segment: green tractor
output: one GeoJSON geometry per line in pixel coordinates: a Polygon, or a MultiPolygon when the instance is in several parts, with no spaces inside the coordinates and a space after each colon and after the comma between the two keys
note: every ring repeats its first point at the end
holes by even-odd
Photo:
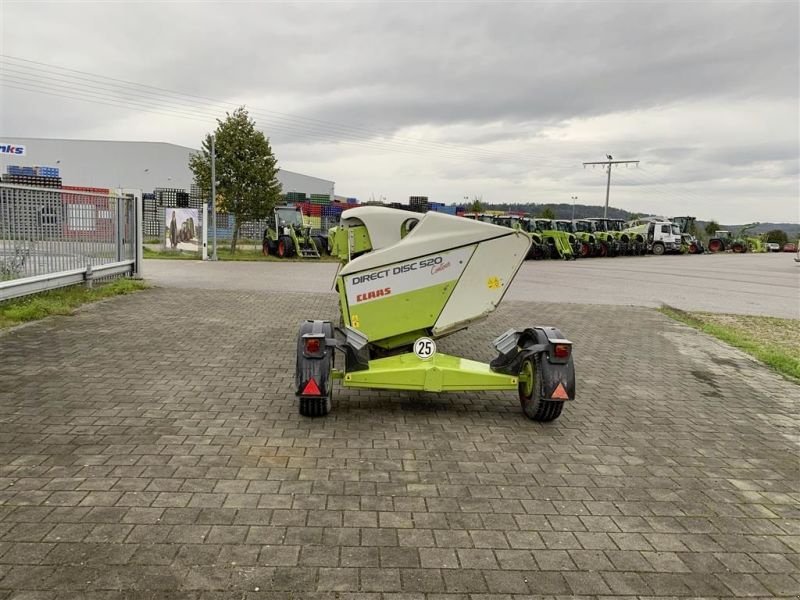
{"type": "Polygon", "coordinates": [[[645,237],[639,232],[630,230],[627,226],[625,220],[621,219],[607,219],[608,228],[619,240],[620,244],[625,243],[627,248],[627,254],[633,256],[644,256],[647,252],[647,245],[645,237]]]}
{"type": "Polygon", "coordinates": [[[302,210],[299,206],[287,206],[277,206],[268,222],[268,226],[263,235],[262,246],[262,253],[266,256],[277,256],[281,258],[289,258],[296,256],[303,258],[320,258],[327,250],[328,246],[327,235],[320,232],[315,232],[305,222],[302,210]]]}
{"type": "Polygon", "coordinates": [[[593,234],[586,235],[586,232],[579,230],[573,221],[569,220],[554,220],[553,223],[559,231],[572,234],[575,238],[575,243],[572,243],[573,252],[579,257],[584,258],[592,256],[594,252],[596,240],[593,234]]]}
{"type": "Polygon", "coordinates": [[[750,236],[746,238],[745,233],[759,224],[757,223],[752,223],[741,228],[735,236],[728,230],[717,230],[714,236],[709,239],[708,246],[708,250],[713,253],[729,251],[736,253],[757,252],[761,252],[765,251],[760,238],[750,236]]]}
{"type": "Polygon", "coordinates": [[[581,244],[580,254],[583,258],[595,256],[599,255],[600,249],[600,244],[595,236],[596,229],[591,221],[583,220],[576,220],[572,222],[573,231],[581,244]]]}
{"type": "Polygon", "coordinates": [[[493,223],[502,226],[523,231],[530,236],[532,243],[526,259],[539,260],[545,258],[545,248],[543,243],[542,236],[538,233],[534,231],[530,231],[530,220],[514,215],[500,215],[493,218],[493,223]]]}
{"type": "Polygon", "coordinates": [[[529,220],[529,226],[531,230],[541,236],[545,257],[550,258],[561,258],[565,260],[576,260],[580,252],[581,246],[576,236],[562,224],[560,230],[557,223],[550,219],[540,218],[533,218],[529,220]]]}
{"type": "Polygon", "coordinates": [[[505,331],[492,342],[497,354],[489,364],[439,352],[437,345],[442,338],[483,320],[499,306],[528,252],[532,239],[522,231],[434,212],[418,215],[389,207],[363,206],[344,211],[339,226],[332,231],[331,248],[344,264],[335,275],[335,286],[339,299],[340,319],[338,325],[326,320],[302,321],[297,338],[294,390],[302,417],[323,417],[331,411],[335,380],[344,389],[356,390],[359,402],[370,399],[370,390],[441,393],[511,392],[518,398],[524,415],[533,421],[548,422],[558,418],[565,404],[575,399],[576,385],[571,343],[556,327],[525,325],[505,331]]]}
{"type": "Polygon", "coordinates": [[[594,252],[593,256],[608,257],[613,257],[619,255],[619,245],[613,234],[602,229],[597,219],[581,219],[575,221],[575,228],[580,231],[592,234],[595,241],[594,252]]]}
{"type": "Polygon", "coordinates": [[[594,223],[596,230],[595,235],[601,246],[600,255],[613,257],[628,254],[630,245],[630,236],[627,232],[617,231],[616,225],[612,225],[611,219],[601,218],[589,218],[588,220],[594,223]]]}

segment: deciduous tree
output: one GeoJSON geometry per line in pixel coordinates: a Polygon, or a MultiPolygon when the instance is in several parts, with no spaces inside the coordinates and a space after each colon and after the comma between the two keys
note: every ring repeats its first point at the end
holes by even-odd
{"type": "MultiPolygon", "coordinates": [[[[215,171],[217,182],[218,199],[224,199],[224,209],[235,217],[230,252],[235,252],[241,226],[244,222],[266,218],[280,200],[281,187],[277,177],[278,167],[269,140],[250,117],[245,107],[240,107],[232,113],[227,113],[224,120],[217,119],[218,125],[214,133],[216,158],[215,171]]],[[[211,133],[204,137],[201,150],[190,158],[189,167],[193,173],[196,185],[204,189],[211,189],[211,133]]]]}

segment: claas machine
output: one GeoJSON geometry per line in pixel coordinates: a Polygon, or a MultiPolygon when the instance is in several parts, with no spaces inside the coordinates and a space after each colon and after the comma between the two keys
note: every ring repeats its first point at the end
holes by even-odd
{"type": "Polygon", "coordinates": [[[320,258],[327,250],[327,240],[324,234],[313,231],[311,226],[305,222],[301,206],[277,206],[268,222],[268,226],[264,231],[262,243],[262,253],[266,256],[273,255],[282,258],[289,258],[295,256],[302,258],[320,258]]]}
{"type": "Polygon", "coordinates": [[[340,225],[329,231],[330,250],[344,262],[334,279],[339,298],[340,323],[313,319],[302,323],[298,333],[295,386],[301,416],[323,416],[330,412],[335,379],[345,388],[431,392],[515,391],[525,415],[536,421],[551,421],[559,416],[566,401],[574,399],[576,387],[571,344],[557,328],[549,326],[524,326],[504,332],[492,342],[498,355],[488,364],[438,352],[436,341],[487,317],[499,305],[529,250],[532,238],[522,231],[479,221],[432,212],[421,215],[384,207],[366,206],[344,211],[340,225]]]}
{"type": "Polygon", "coordinates": [[[549,255],[549,247],[545,248],[541,235],[530,228],[530,220],[516,215],[500,215],[494,217],[492,221],[494,224],[520,230],[528,234],[531,239],[531,247],[525,259],[531,259],[538,260],[546,257],[544,252],[547,250],[549,255]]]}
{"type": "Polygon", "coordinates": [[[542,238],[543,246],[546,250],[546,256],[552,258],[562,258],[566,260],[575,259],[579,256],[581,248],[581,244],[575,235],[562,223],[560,229],[557,222],[553,220],[544,218],[533,218],[530,222],[533,231],[539,234],[542,238]]]}

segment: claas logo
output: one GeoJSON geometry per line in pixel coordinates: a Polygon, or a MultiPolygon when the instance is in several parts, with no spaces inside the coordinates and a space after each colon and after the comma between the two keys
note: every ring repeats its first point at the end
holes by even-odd
{"type": "Polygon", "coordinates": [[[0,144],[0,153],[6,154],[21,155],[25,155],[25,146],[21,146],[8,144],[0,144]]]}
{"type": "Polygon", "coordinates": [[[356,296],[356,302],[362,302],[379,298],[390,295],[391,293],[391,288],[388,287],[380,289],[361,293],[356,296]]]}

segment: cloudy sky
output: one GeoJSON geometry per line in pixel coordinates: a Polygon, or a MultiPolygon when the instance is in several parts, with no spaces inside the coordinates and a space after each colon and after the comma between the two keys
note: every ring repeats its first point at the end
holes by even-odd
{"type": "Polygon", "coordinates": [[[0,2],[0,135],[13,136],[167,141],[194,147],[225,110],[244,103],[269,137],[283,168],[335,180],[338,194],[402,201],[415,194],[450,203],[477,195],[489,202],[568,202],[575,194],[581,203],[603,204],[606,173],[580,164],[613,155],[615,159],[640,159],[640,168],[616,168],[612,174],[611,204],[631,210],[669,215],[692,214],[725,222],[800,220],[800,132],[799,128],[800,16],[797,2],[370,2],[353,3],[191,2],[0,2]]]}

